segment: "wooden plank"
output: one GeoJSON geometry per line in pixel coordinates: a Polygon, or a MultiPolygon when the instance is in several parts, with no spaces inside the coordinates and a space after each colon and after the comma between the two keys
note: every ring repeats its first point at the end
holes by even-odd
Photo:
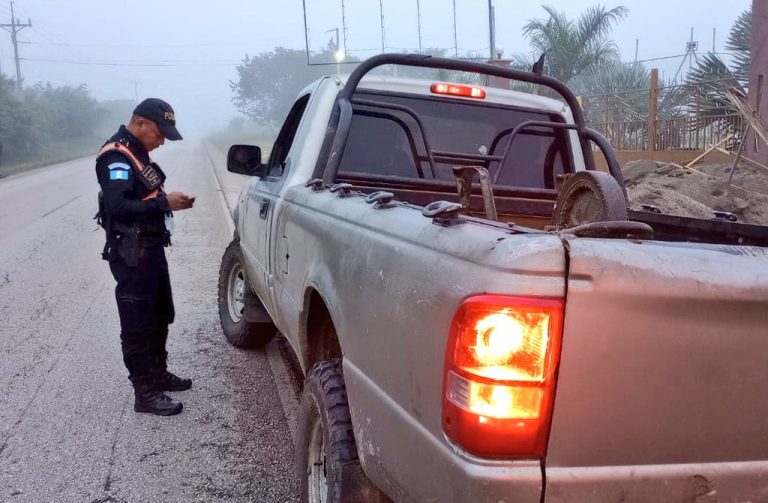
{"type": "Polygon", "coordinates": [[[728,98],[737,108],[744,117],[755,132],[762,140],[764,144],[768,145],[768,130],[759,117],[756,111],[753,110],[746,101],[746,96],[735,88],[730,88],[725,91],[728,98]]]}
{"type": "MultiPolygon", "coordinates": [[[[768,170],[768,166],[766,166],[758,162],[753,160],[746,157],[742,157],[740,161],[746,162],[756,167],[766,170],[768,170]]],[[[726,154],[730,156],[735,154],[724,149],[718,147],[717,150],[722,153],[726,154]]]]}
{"type": "Polygon", "coordinates": [[[712,145],[704,152],[691,161],[686,164],[685,167],[688,168],[701,160],[715,150],[721,145],[731,139],[736,135],[732,133],[722,139],[718,142],[712,145]]]}

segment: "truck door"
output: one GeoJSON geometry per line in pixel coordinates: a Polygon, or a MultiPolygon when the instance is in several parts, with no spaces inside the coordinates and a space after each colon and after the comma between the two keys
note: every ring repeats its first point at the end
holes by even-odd
{"type": "Polygon", "coordinates": [[[309,100],[309,93],[299,98],[292,108],[277,137],[269,157],[267,175],[251,185],[247,195],[246,214],[246,222],[243,236],[244,248],[250,256],[248,261],[253,265],[248,274],[255,274],[259,278],[251,282],[257,290],[256,293],[271,313],[271,296],[269,291],[270,279],[269,263],[275,207],[289,166],[289,154],[299,125],[309,100]]]}

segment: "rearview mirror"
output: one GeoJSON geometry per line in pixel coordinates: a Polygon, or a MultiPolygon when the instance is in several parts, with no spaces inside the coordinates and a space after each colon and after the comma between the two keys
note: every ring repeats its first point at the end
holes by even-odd
{"type": "Polygon", "coordinates": [[[229,148],[227,159],[227,169],[231,172],[252,176],[258,176],[262,177],[266,175],[267,166],[261,163],[261,150],[259,146],[241,145],[234,145],[229,148]]]}

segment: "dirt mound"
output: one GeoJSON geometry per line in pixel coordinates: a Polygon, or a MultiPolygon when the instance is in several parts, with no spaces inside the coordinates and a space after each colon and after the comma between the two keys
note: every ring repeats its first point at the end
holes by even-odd
{"type": "Polygon", "coordinates": [[[623,172],[631,209],[641,209],[641,204],[649,204],[656,207],[664,213],[701,218],[712,218],[714,210],[732,213],[738,217],[739,222],[763,225],[768,225],[768,171],[742,163],[738,167],[730,184],[728,182],[731,168],[731,164],[695,165],[697,172],[662,162],[643,160],[629,162],[623,168],[623,172]]]}

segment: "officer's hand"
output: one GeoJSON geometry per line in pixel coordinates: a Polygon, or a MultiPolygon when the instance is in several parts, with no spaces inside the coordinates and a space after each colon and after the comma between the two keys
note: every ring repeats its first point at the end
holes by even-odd
{"type": "Polygon", "coordinates": [[[175,211],[187,209],[192,208],[195,199],[189,197],[183,193],[179,192],[172,192],[167,194],[167,198],[171,211],[175,211]]]}

